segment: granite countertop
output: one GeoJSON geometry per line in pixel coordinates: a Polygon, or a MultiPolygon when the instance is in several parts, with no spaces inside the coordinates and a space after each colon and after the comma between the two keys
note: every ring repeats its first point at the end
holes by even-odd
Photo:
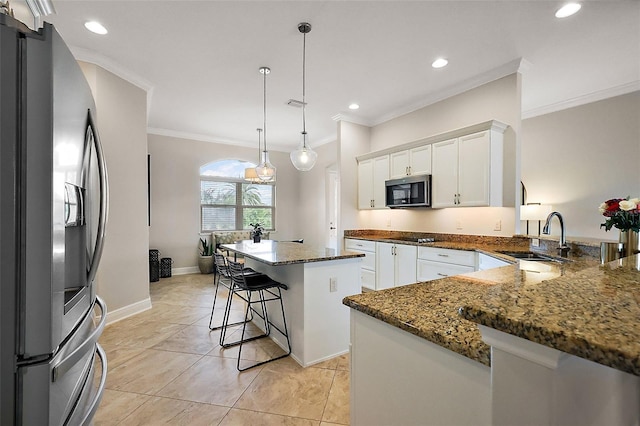
{"type": "MultiPolygon", "coordinates": [[[[511,265],[484,271],[479,271],[424,283],[419,283],[351,296],[344,299],[343,304],[489,366],[491,349],[482,340],[476,322],[553,348],[640,376],[640,255],[602,265],[595,256],[584,256],[579,249],[570,254],[568,263],[519,261],[495,251],[528,251],[530,247],[522,245],[521,238],[510,241],[476,237],[476,240],[440,241],[420,245],[465,250],[474,250],[510,261],[511,265]]],[[[395,240],[388,235],[380,236],[351,235],[347,237],[406,243],[402,240],[395,240]]]]}
{"type": "Polygon", "coordinates": [[[224,249],[238,253],[244,256],[273,266],[290,264],[318,262],[341,259],[364,257],[364,254],[346,251],[335,253],[332,249],[319,248],[306,244],[294,242],[281,242],[270,240],[263,240],[259,243],[255,243],[251,240],[246,240],[233,244],[224,244],[220,246],[224,249]]]}

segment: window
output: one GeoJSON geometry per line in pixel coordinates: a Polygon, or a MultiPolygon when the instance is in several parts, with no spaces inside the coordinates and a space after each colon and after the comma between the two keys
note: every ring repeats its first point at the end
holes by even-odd
{"type": "Polygon", "coordinates": [[[275,230],[275,183],[252,183],[244,180],[244,168],[256,166],[252,163],[238,160],[223,160],[203,165],[200,170],[201,228],[202,232],[209,232],[221,230],[239,230],[250,229],[250,223],[258,222],[264,226],[265,230],[275,230]]]}

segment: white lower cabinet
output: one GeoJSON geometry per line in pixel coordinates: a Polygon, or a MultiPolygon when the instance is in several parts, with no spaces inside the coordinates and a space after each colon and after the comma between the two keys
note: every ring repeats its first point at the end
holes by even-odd
{"type": "Polygon", "coordinates": [[[411,245],[376,242],[376,290],[409,284],[417,282],[416,273],[416,265],[417,247],[411,245]]]}
{"type": "Polygon", "coordinates": [[[475,271],[476,269],[476,252],[472,251],[455,250],[430,247],[419,247],[417,253],[417,281],[422,282],[475,271]]]}
{"type": "Polygon", "coordinates": [[[510,265],[510,263],[506,261],[487,255],[482,253],[478,253],[478,266],[477,270],[481,271],[504,266],[510,265]]]}
{"type": "Polygon", "coordinates": [[[361,286],[366,289],[371,290],[376,290],[376,243],[372,241],[353,239],[346,238],[345,241],[345,250],[366,254],[361,263],[361,286]]]}

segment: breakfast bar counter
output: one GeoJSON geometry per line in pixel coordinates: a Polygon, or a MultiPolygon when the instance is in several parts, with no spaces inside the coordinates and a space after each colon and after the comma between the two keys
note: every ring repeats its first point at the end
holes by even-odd
{"type": "MultiPolygon", "coordinates": [[[[360,267],[362,254],[344,251],[335,254],[329,250],[295,242],[280,242],[269,240],[263,240],[257,244],[252,241],[244,241],[234,244],[222,244],[221,248],[244,256],[246,265],[259,272],[265,273],[273,279],[287,285],[288,289],[282,293],[292,350],[291,356],[304,367],[326,360],[349,352],[349,308],[340,303],[345,296],[360,293],[360,267]]],[[[286,347],[283,337],[273,332],[271,338],[282,347],[286,347]]],[[[270,318],[280,327],[278,314],[270,318]]],[[[273,312],[279,311],[274,307],[273,312]]]]}

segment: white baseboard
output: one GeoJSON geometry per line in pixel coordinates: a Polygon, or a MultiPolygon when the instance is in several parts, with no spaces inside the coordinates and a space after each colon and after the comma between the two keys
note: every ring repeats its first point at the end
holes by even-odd
{"type": "Polygon", "coordinates": [[[187,274],[200,273],[198,266],[192,266],[192,267],[172,268],[172,275],[183,275],[187,274]]]}
{"type": "Polygon", "coordinates": [[[149,298],[143,300],[112,311],[108,311],[106,324],[108,325],[129,317],[136,314],[140,313],[152,308],[151,299],[149,298]]]}

